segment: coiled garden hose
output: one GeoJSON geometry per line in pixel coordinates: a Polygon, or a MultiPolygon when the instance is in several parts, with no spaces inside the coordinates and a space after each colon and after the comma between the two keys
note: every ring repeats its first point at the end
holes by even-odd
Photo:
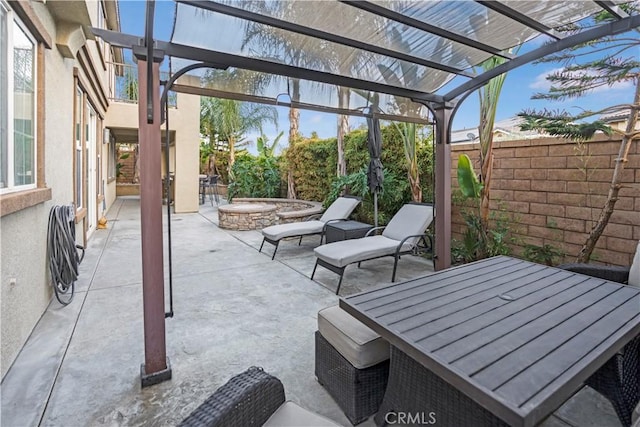
{"type": "Polygon", "coordinates": [[[66,305],[72,301],[74,293],[75,283],[78,276],[78,267],[84,256],[84,247],[75,243],[75,209],[73,205],[66,206],[55,206],[50,210],[47,238],[47,251],[48,265],[56,298],[61,304],[66,305]]]}

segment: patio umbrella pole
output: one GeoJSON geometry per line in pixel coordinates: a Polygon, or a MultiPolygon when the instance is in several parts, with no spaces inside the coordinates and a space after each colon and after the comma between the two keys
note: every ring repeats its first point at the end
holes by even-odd
{"type": "Polygon", "coordinates": [[[378,195],[377,191],[374,191],[374,226],[377,227],[378,227],[378,195]]]}
{"type": "MultiPolygon", "coordinates": [[[[165,180],[167,207],[167,232],[168,270],[169,292],[169,312],[165,312],[165,318],[170,318],[174,317],[173,306],[172,269],[172,246],[171,223],[171,196],[170,159],[169,153],[170,145],[169,119],[168,102],[168,97],[165,97],[162,107],[166,112],[165,117],[165,165],[166,175],[165,180]]],[[[169,87],[165,81],[165,91],[169,91],[169,87]]]]}
{"type": "Polygon", "coordinates": [[[373,117],[371,111],[366,117],[368,128],[368,149],[370,156],[370,161],[368,166],[367,175],[368,185],[370,190],[373,194],[374,200],[374,226],[378,227],[378,193],[383,183],[384,178],[383,167],[381,160],[382,140],[379,119],[373,117]]]}

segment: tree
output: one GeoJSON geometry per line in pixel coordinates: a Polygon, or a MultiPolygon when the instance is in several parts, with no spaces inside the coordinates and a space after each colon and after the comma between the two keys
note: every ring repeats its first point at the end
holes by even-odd
{"type": "MultiPolygon", "coordinates": [[[[553,135],[582,140],[591,139],[598,129],[609,134],[616,133],[621,136],[621,142],[605,204],[600,213],[577,257],[577,262],[589,262],[596,244],[605,229],[614,210],[622,184],[621,180],[631,145],[640,135],[640,131],[636,129],[640,108],[640,63],[637,54],[640,44],[639,30],[635,28],[632,32],[616,36],[610,36],[578,46],[545,58],[540,62],[562,62],[565,68],[546,77],[553,84],[548,92],[534,95],[533,99],[561,100],[580,97],[596,89],[624,82],[631,82],[634,86],[634,96],[631,104],[619,104],[596,111],[583,111],[577,114],[571,114],[565,111],[533,110],[526,110],[518,114],[526,119],[522,130],[543,130],[553,135]],[[611,128],[598,119],[592,122],[584,121],[597,115],[613,113],[628,113],[626,128],[622,131],[611,128]]],[[[609,13],[603,12],[593,17],[596,23],[614,19],[609,13]]],[[[633,12],[630,5],[620,4],[629,13],[633,12]]]]}
{"type": "Polygon", "coordinates": [[[271,122],[277,126],[277,111],[274,107],[238,101],[229,99],[211,98],[201,98],[201,129],[207,129],[210,139],[210,143],[214,143],[215,139],[210,138],[217,135],[217,140],[227,143],[229,151],[229,165],[228,169],[231,177],[233,164],[235,160],[235,148],[237,143],[241,141],[243,137],[248,131],[261,129],[263,121],[271,122]]]}
{"type": "MultiPolygon", "coordinates": [[[[329,65],[324,55],[316,55],[315,52],[321,51],[322,40],[309,37],[303,35],[282,30],[278,28],[247,21],[245,28],[245,33],[242,44],[242,49],[248,49],[258,57],[299,67],[308,68],[324,69],[329,65]]],[[[283,20],[291,22],[297,22],[296,14],[304,13],[304,9],[300,9],[290,2],[258,2],[253,5],[263,14],[278,17],[283,20]]],[[[289,146],[294,145],[299,138],[299,117],[300,113],[298,108],[291,107],[289,111],[289,146]]],[[[289,79],[285,77],[273,75],[267,75],[271,79],[287,79],[291,103],[300,103],[300,80],[296,78],[289,79]]],[[[289,168],[287,176],[287,194],[289,198],[296,198],[295,185],[293,178],[293,171],[289,168]]]]}
{"type": "MultiPolygon", "coordinates": [[[[493,166],[493,133],[496,111],[503,84],[508,74],[504,73],[492,79],[484,86],[478,90],[480,103],[479,139],[480,149],[480,156],[481,176],[483,184],[480,194],[480,223],[486,232],[489,228],[490,196],[490,188],[493,166]]],[[[494,56],[481,64],[482,70],[486,72],[505,62],[506,59],[494,56]]]]}
{"type": "MultiPolygon", "coordinates": [[[[340,75],[350,75],[367,66],[367,61],[371,59],[371,54],[366,54],[362,50],[341,45],[331,47],[331,69],[337,69],[340,75]]],[[[378,16],[374,16],[358,9],[346,15],[340,7],[331,10],[331,16],[326,18],[337,28],[349,27],[355,23],[363,25],[369,30],[376,29],[384,32],[384,20],[378,16]]],[[[336,173],[338,177],[347,175],[347,169],[344,145],[344,139],[349,130],[349,116],[345,114],[337,114],[337,162],[336,173]]],[[[352,89],[337,85],[338,109],[349,110],[352,89]]],[[[355,90],[355,92],[361,95],[367,100],[368,94],[363,95],[363,91],[355,90]]]]}
{"type": "MultiPolygon", "coordinates": [[[[413,201],[418,202],[422,202],[422,189],[420,183],[420,178],[417,155],[417,145],[416,124],[405,122],[392,122],[398,131],[402,139],[404,148],[407,168],[407,174],[410,185],[413,201]]],[[[406,87],[419,80],[420,76],[418,74],[417,67],[404,61],[400,61],[401,78],[393,69],[383,64],[378,64],[378,68],[384,79],[389,84],[399,87],[406,87]]],[[[420,117],[420,105],[394,96],[397,111],[406,113],[410,117],[420,117]]],[[[409,43],[401,37],[402,35],[396,27],[390,29],[390,36],[392,40],[396,40],[405,51],[411,51],[411,47],[409,43]]]]}
{"type": "MultiPolygon", "coordinates": [[[[205,88],[210,88],[214,90],[231,92],[233,90],[244,93],[256,93],[263,89],[270,81],[264,76],[266,75],[249,70],[234,68],[224,69],[226,70],[216,69],[207,70],[202,79],[205,88]]],[[[210,175],[216,174],[221,171],[216,171],[216,154],[218,151],[218,145],[223,135],[219,133],[217,126],[219,125],[218,118],[219,109],[221,100],[215,101],[211,98],[201,97],[201,104],[200,133],[206,138],[201,144],[200,150],[202,161],[207,161],[207,168],[206,173],[210,175]]],[[[234,155],[238,140],[234,145],[234,155]]],[[[232,165],[228,165],[229,171],[232,165]]],[[[222,142],[227,142],[226,139],[222,142]]]]}

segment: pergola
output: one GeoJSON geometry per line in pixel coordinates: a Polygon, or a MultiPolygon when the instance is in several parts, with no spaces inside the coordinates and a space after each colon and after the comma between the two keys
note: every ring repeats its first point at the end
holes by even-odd
{"type": "Polygon", "coordinates": [[[449,144],[452,119],[463,99],[494,77],[555,52],[606,36],[622,33],[640,26],[640,15],[629,15],[619,6],[627,0],[504,1],[466,0],[451,1],[335,0],[177,0],[172,38],[169,42],[154,39],[154,0],[147,2],[144,38],[93,28],[94,33],[116,47],[131,49],[138,60],[140,87],[139,97],[141,184],[142,246],[145,340],[145,361],[142,372],[143,386],[170,378],[171,372],[165,349],[162,231],[160,165],[161,110],[159,64],[166,57],[170,58],[173,77],[162,85],[164,99],[168,89],[190,93],[361,116],[366,108],[379,118],[422,122],[435,121],[435,269],[445,269],[451,264],[451,161],[449,144]],[[592,20],[586,30],[563,31],[575,23],[605,10],[615,20],[599,24],[592,20]],[[545,44],[519,55],[512,54],[512,49],[535,37],[545,37],[545,44]],[[501,57],[505,62],[487,72],[476,74],[473,68],[493,56],[501,57]],[[186,73],[198,78],[174,82],[186,73]],[[339,98],[337,88],[347,89],[348,96],[339,98]]]}

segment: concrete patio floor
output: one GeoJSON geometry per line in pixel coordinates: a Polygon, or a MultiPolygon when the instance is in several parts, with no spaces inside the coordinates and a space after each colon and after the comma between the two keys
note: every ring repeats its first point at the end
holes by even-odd
{"type": "MultiPolygon", "coordinates": [[[[306,238],[299,247],[296,240],[281,243],[275,262],[271,260],[272,246],[266,244],[265,253],[257,253],[262,237],[258,231],[231,232],[217,228],[217,209],[203,204],[199,213],[172,215],[174,317],[166,321],[167,354],[171,361],[173,379],[145,389],[140,388],[140,364],[144,361],[140,249],[140,224],[139,199],[119,198],[108,214],[108,229],[96,231],[87,248],[73,302],[64,308],[54,300],[39,322],[25,346],[2,382],[0,425],[5,426],[143,426],[176,425],[227,379],[253,365],[260,366],[282,380],[288,398],[347,427],[349,422],[329,395],[314,379],[314,334],[319,309],[338,303],[335,291],[338,276],[319,267],[314,282],[309,279],[315,260],[312,249],[319,242],[317,237],[306,238]]],[[[610,404],[589,388],[584,388],[545,421],[544,426],[620,426],[610,404]]],[[[359,271],[355,266],[347,268],[341,294],[347,295],[389,283],[393,260],[387,258],[365,263],[359,271]]],[[[399,262],[399,281],[432,272],[431,261],[407,255],[399,262]]],[[[374,426],[370,418],[362,426],[374,426]]]]}

